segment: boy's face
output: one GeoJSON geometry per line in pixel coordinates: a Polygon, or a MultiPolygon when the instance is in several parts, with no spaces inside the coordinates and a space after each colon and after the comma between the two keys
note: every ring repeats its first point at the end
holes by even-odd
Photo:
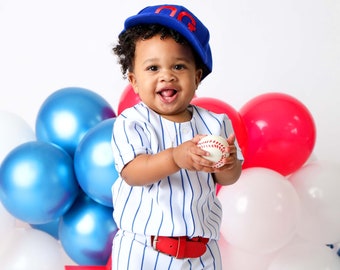
{"type": "Polygon", "coordinates": [[[138,93],[141,100],[152,109],[165,118],[173,121],[180,122],[191,120],[187,107],[194,96],[202,75],[202,70],[196,68],[194,57],[190,47],[176,43],[173,39],[169,37],[162,39],[158,35],[146,40],[141,40],[136,43],[134,66],[134,70],[127,75],[136,93],[138,93]]]}

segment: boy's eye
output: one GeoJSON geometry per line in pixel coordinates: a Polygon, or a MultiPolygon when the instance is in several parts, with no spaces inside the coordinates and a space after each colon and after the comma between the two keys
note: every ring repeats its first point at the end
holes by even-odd
{"type": "Polygon", "coordinates": [[[177,65],[176,64],[174,68],[177,70],[179,70],[184,69],[184,65],[180,64],[177,65]]]}
{"type": "Polygon", "coordinates": [[[151,66],[146,69],[152,71],[157,71],[158,70],[157,66],[151,66]]]}

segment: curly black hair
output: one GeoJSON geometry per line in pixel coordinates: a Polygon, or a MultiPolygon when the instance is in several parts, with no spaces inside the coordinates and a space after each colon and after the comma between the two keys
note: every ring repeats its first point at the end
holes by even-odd
{"type": "Polygon", "coordinates": [[[156,35],[160,35],[161,39],[169,37],[173,38],[177,43],[190,46],[193,52],[195,60],[195,63],[198,69],[202,69],[204,74],[206,68],[201,59],[192,47],[184,37],[176,31],[174,30],[158,24],[141,24],[132,27],[121,33],[118,37],[118,44],[112,48],[114,54],[118,56],[118,62],[121,66],[121,70],[124,78],[126,78],[127,72],[133,71],[133,62],[135,54],[135,48],[137,40],[146,40],[151,38],[156,35]]]}

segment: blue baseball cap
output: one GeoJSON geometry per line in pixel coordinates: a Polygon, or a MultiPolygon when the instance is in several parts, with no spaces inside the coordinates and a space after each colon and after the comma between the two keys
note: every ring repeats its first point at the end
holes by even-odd
{"type": "Polygon", "coordinates": [[[123,32],[129,28],[141,24],[159,24],[175,30],[185,37],[199,56],[207,69],[203,71],[202,80],[212,71],[212,56],[209,44],[209,39],[210,35],[208,30],[196,16],[183,6],[175,5],[166,4],[162,5],[150,6],[143,9],[137,14],[126,19],[123,32]]]}

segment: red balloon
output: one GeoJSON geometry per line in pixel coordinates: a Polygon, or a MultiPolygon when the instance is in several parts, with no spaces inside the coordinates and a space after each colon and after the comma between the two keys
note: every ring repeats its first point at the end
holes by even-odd
{"type": "Polygon", "coordinates": [[[265,167],[276,171],[284,175],[288,175],[298,169],[307,161],[313,150],[316,138],[316,127],[312,116],[308,109],[301,102],[295,98],[286,94],[280,93],[266,93],[258,96],[246,103],[240,110],[240,114],[247,129],[248,138],[247,151],[243,168],[252,167],[265,167]]]}
{"type": "Polygon", "coordinates": [[[128,84],[123,91],[122,95],[120,96],[120,100],[119,100],[117,113],[118,115],[124,110],[135,105],[141,101],[138,94],[135,93],[131,84],[128,84]]]}
{"type": "Polygon", "coordinates": [[[223,186],[219,184],[217,184],[216,187],[216,193],[217,195],[223,186]]]}
{"type": "Polygon", "coordinates": [[[227,115],[230,119],[232,123],[235,133],[236,138],[244,156],[246,155],[248,139],[247,138],[247,134],[246,127],[241,116],[239,112],[230,105],[218,99],[209,97],[197,97],[192,100],[191,104],[201,107],[213,112],[218,113],[223,113],[227,115]]]}

